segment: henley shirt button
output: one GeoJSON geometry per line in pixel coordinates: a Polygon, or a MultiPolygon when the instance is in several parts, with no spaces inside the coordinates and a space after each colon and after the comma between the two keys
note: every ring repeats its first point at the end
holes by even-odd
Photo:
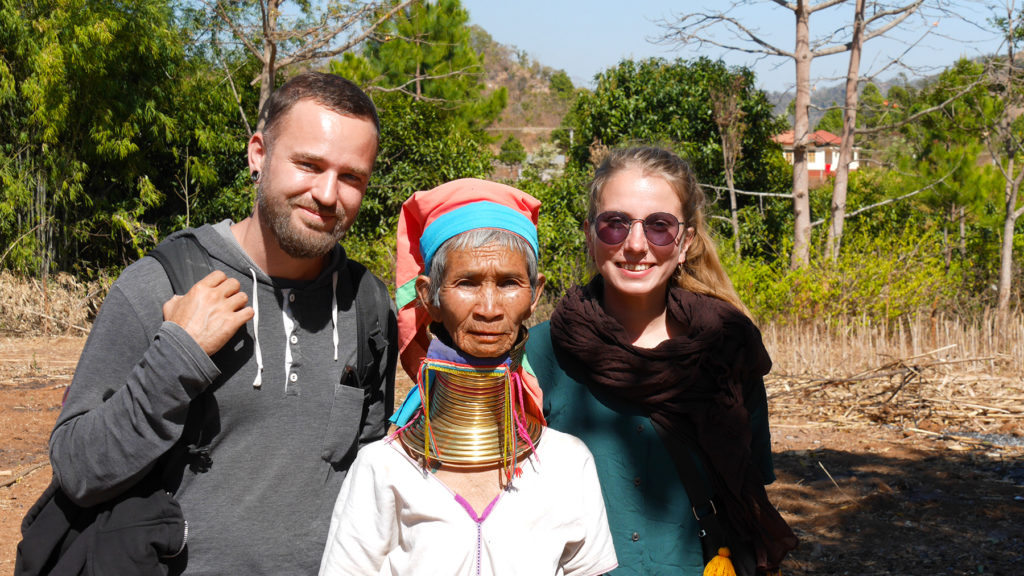
{"type": "Polygon", "coordinates": [[[631,537],[632,541],[635,542],[639,540],[639,534],[636,532],[634,532],[631,537]]]}
{"type": "Polygon", "coordinates": [[[645,429],[644,428],[643,424],[639,424],[637,427],[637,431],[640,432],[641,432],[645,429]]]}
{"type": "Polygon", "coordinates": [[[293,294],[289,294],[288,298],[290,303],[295,301],[295,295],[293,294]]]}
{"type": "Polygon", "coordinates": [[[634,485],[638,487],[641,485],[641,479],[640,477],[636,477],[634,480],[634,485]]]}
{"type": "Polygon", "coordinates": [[[298,377],[297,373],[294,373],[294,372],[289,375],[289,380],[292,382],[296,382],[298,378],[298,377]]]}
{"type": "Polygon", "coordinates": [[[297,343],[298,339],[296,335],[292,335],[290,338],[290,342],[293,344],[297,343]]]}

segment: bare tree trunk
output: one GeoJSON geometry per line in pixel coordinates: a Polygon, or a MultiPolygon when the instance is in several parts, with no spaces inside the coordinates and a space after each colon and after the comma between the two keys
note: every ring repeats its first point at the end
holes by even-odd
{"type": "Polygon", "coordinates": [[[967,245],[966,214],[966,207],[962,205],[959,209],[959,217],[958,221],[959,227],[959,246],[960,256],[962,260],[966,261],[967,257],[967,245]]]}
{"type": "Polygon", "coordinates": [[[728,170],[725,175],[730,197],[731,222],[733,230],[734,250],[737,259],[742,259],[741,248],[740,232],[738,220],[737,195],[735,190],[733,170],[728,170]]]}
{"type": "MultiPolygon", "coordinates": [[[[216,16],[231,33],[262,65],[259,73],[252,83],[260,85],[260,109],[275,88],[277,71],[302,63],[326,61],[352,48],[369,37],[379,27],[410,6],[415,0],[382,0],[350,1],[323,6],[319,3],[300,3],[307,19],[317,22],[312,27],[301,24],[289,26],[287,21],[280,21],[282,0],[259,0],[260,18],[257,26],[249,26],[251,4],[229,2],[225,0],[201,0],[216,16]]],[[[262,120],[256,127],[257,132],[262,129],[262,120]]]]}
{"type": "MultiPolygon", "coordinates": [[[[943,251],[945,272],[948,273],[951,268],[954,250],[953,243],[950,239],[949,230],[947,226],[943,226],[943,251]]],[[[952,226],[956,224],[958,213],[958,207],[954,202],[951,206],[949,214],[949,222],[952,226]]]]}
{"type": "Polygon", "coordinates": [[[742,153],[742,140],[746,127],[743,121],[744,112],[741,108],[740,97],[744,90],[744,79],[742,75],[734,75],[724,84],[713,89],[711,94],[713,101],[712,111],[719,130],[722,149],[724,175],[729,192],[731,221],[733,232],[734,251],[737,258],[741,258],[741,244],[738,217],[738,205],[735,187],[735,166],[742,153]]]}
{"type": "MultiPolygon", "coordinates": [[[[1000,252],[1000,262],[997,298],[997,309],[1000,314],[1006,314],[1009,309],[1013,263],[1013,241],[1016,220],[1024,210],[1016,207],[1021,182],[1024,177],[1024,170],[1015,173],[1015,158],[1020,149],[1020,145],[1012,127],[1024,110],[1021,106],[1019,91],[1021,78],[1016,68],[1016,49],[1021,27],[1020,16],[1014,2],[1009,2],[1004,6],[1007,12],[1006,23],[1006,59],[1001,80],[1006,88],[1005,102],[996,132],[1006,156],[1005,168],[1000,168],[1005,182],[1004,193],[1005,211],[1000,252]]],[[[990,145],[990,150],[996,159],[995,149],[990,145]]]]}
{"type": "Polygon", "coordinates": [[[798,0],[795,12],[796,22],[796,45],[795,49],[796,89],[794,127],[793,199],[794,221],[793,251],[791,257],[791,268],[796,269],[806,267],[809,263],[809,251],[811,227],[809,199],[809,187],[806,151],[809,129],[810,83],[810,66],[812,58],[809,42],[809,17],[805,0],[798,0]]]}
{"type": "MultiPolygon", "coordinates": [[[[259,76],[260,88],[259,108],[261,108],[274,90],[276,81],[277,41],[276,35],[278,26],[279,8],[279,0],[267,0],[265,5],[261,0],[261,8],[263,12],[263,66],[259,76]]],[[[257,123],[256,130],[261,131],[263,127],[264,119],[260,116],[257,123]]]]}
{"type": "Polygon", "coordinates": [[[415,101],[420,101],[422,98],[421,73],[421,63],[417,62],[416,70],[415,85],[415,101]]]}
{"type": "MultiPolygon", "coordinates": [[[[1021,181],[1024,177],[1024,169],[1012,178],[1006,178],[1005,195],[1005,214],[1000,253],[1000,264],[998,281],[997,308],[1003,314],[1009,310],[1013,264],[1013,242],[1016,221],[1024,210],[1024,208],[1016,209],[1021,181]]],[[[1015,156],[1010,156],[1007,163],[1007,174],[1014,174],[1015,156]]]]}
{"type": "Polygon", "coordinates": [[[827,255],[833,261],[837,260],[840,251],[845,218],[850,166],[853,156],[854,139],[856,128],[856,117],[858,102],[858,91],[859,69],[863,43],[865,0],[856,0],[854,22],[845,92],[844,120],[831,204],[831,224],[828,231],[827,248],[827,255]]]}
{"type": "Polygon", "coordinates": [[[191,202],[190,198],[189,181],[189,165],[190,157],[188,144],[185,148],[184,176],[181,183],[184,197],[183,198],[185,206],[185,227],[190,229],[190,206],[191,202]]]}
{"type": "Polygon", "coordinates": [[[35,175],[35,181],[36,187],[34,197],[35,210],[37,222],[37,255],[39,259],[37,272],[42,286],[43,311],[47,318],[44,319],[43,328],[45,334],[50,334],[50,302],[48,290],[48,279],[51,262],[52,224],[49,213],[46,175],[37,168],[35,175]]]}

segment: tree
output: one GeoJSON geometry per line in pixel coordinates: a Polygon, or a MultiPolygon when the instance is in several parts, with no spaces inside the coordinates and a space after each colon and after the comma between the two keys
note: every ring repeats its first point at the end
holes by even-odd
{"type": "Polygon", "coordinates": [[[487,146],[488,137],[483,131],[453,125],[445,116],[446,111],[440,103],[413,99],[410,95],[398,93],[383,93],[374,98],[381,121],[380,149],[372,177],[360,209],[360,213],[345,244],[351,255],[363,262],[382,278],[393,279],[395,230],[402,203],[414,192],[433,188],[447,181],[467,177],[487,178],[491,172],[493,157],[487,146]]]}
{"type": "Polygon", "coordinates": [[[472,49],[468,14],[458,0],[436,0],[418,2],[394,14],[392,20],[381,25],[380,34],[368,40],[358,54],[347,52],[339,62],[332,62],[332,71],[352,79],[372,92],[402,92],[416,99],[440,103],[445,115],[460,124],[476,128],[488,126],[499,116],[507,101],[507,90],[503,87],[486,94],[482,56],[472,49]]]}
{"type": "Polygon", "coordinates": [[[835,134],[841,133],[843,124],[843,110],[837,103],[833,102],[831,107],[827,109],[825,113],[815,126],[815,130],[823,130],[835,134]]]}
{"type": "Polygon", "coordinates": [[[1004,214],[1001,241],[997,308],[1004,313],[1009,309],[1013,267],[1013,250],[1016,221],[1024,214],[1024,206],[1019,206],[1021,184],[1024,179],[1024,169],[1016,165],[1016,156],[1024,150],[1024,70],[1018,62],[1017,49],[1024,40],[1024,15],[1014,0],[1007,0],[1002,5],[1003,13],[991,20],[992,25],[1004,35],[1005,57],[991,60],[989,74],[994,87],[1002,98],[991,115],[994,121],[988,126],[983,135],[987,148],[1004,180],[1004,214]]]}
{"type": "Polygon", "coordinates": [[[532,195],[542,202],[538,225],[538,234],[541,245],[539,266],[546,276],[545,293],[555,300],[574,284],[583,284],[587,279],[587,251],[582,230],[587,208],[587,197],[581,191],[586,189],[590,175],[587,171],[569,165],[559,178],[547,178],[538,170],[524,169],[522,178],[515,186],[532,195]]]}
{"type": "MultiPolygon", "coordinates": [[[[845,221],[849,177],[849,166],[853,159],[853,151],[857,109],[860,62],[867,23],[865,17],[865,0],[855,0],[852,34],[849,51],[849,63],[846,78],[845,101],[838,162],[836,167],[830,211],[831,216],[827,240],[827,257],[837,260],[845,221]]],[[[920,0],[916,3],[900,9],[900,14],[904,18],[918,9],[920,0]]],[[[898,24],[900,20],[895,20],[891,23],[898,24]]]]}
{"type": "Polygon", "coordinates": [[[0,0],[0,51],[0,246],[4,247],[0,255],[0,265],[23,271],[35,269],[33,240],[38,224],[27,220],[34,214],[27,208],[31,202],[31,187],[23,183],[32,176],[21,158],[28,148],[24,132],[30,110],[27,101],[18,95],[18,82],[28,75],[29,58],[27,54],[35,50],[32,44],[30,14],[26,14],[14,0],[0,0]]]}
{"type": "MultiPolygon", "coordinates": [[[[976,81],[985,74],[985,64],[962,59],[941,74],[937,80],[914,94],[904,90],[890,90],[891,97],[879,100],[878,105],[891,110],[892,117],[933,107],[969,85],[974,87],[940,112],[931,113],[902,127],[899,133],[903,136],[893,148],[899,148],[898,170],[918,175],[920,184],[938,182],[923,199],[921,208],[941,214],[944,221],[943,234],[947,239],[946,268],[952,264],[955,245],[961,259],[967,261],[967,225],[969,221],[985,218],[990,202],[991,190],[998,189],[998,177],[992,166],[979,162],[983,151],[982,134],[985,121],[978,112],[990,106],[991,97],[986,86],[976,81]],[[957,239],[949,242],[951,227],[957,239]]],[[[980,271],[987,267],[979,265],[971,267],[980,271]]]]}
{"type": "Polygon", "coordinates": [[[767,190],[774,181],[772,170],[777,164],[767,158],[781,153],[771,137],[783,130],[783,121],[775,117],[765,94],[755,88],[753,72],[746,68],[731,69],[721,62],[703,58],[692,61],[653,59],[639,61],[625,60],[596,76],[594,92],[581,91],[563,121],[561,134],[575,133],[571,143],[564,140],[559,142],[568,152],[568,161],[580,170],[592,164],[592,150],[641,142],[668,145],[692,163],[699,179],[704,184],[723,185],[721,140],[712,109],[712,88],[728,83],[736,74],[743,77],[739,105],[746,127],[742,139],[743,156],[738,160],[735,175],[736,184],[740,189],[767,190]]]}
{"type": "Polygon", "coordinates": [[[518,179],[518,167],[525,161],[527,156],[525,148],[519,140],[513,136],[509,136],[502,144],[498,156],[498,161],[516,170],[514,179],[518,179]]]}
{"type": "Polygon", "coordinates": [[[23,23],[26,27],[14,41],[6,66],[4,143],[0,145],[0,166],[4,166],[0,194],[0,218],[14,225],[0,230],[13,243],[32,248],[19,250],[19,267],[44,277],[53,269],[136,259],[139,250],[155,241],[155,228],[142,217],[163,198],[150,177],[150,154],[163,152],[178,128],[172,116],[172,79],[182,62],[182,50],[175,31],[170,6],[162,0],[49,0],[40,2],[2,5],[5,37],[13,31],[7,24],[23,23]]]}
{"type": "Polygon", "coordinates": [[[563,98],[569,98],[573,95],[575,88],[571,80],[564,70],[559,70],[552,74],[549,80],[549,89],[560,97],[563,98]]]}
{"type": "Polygon", "coordinates": [[[742,85],[745,79],[742,75],[735,75],[725,83],[714,87],[711,92],[714,118],[720,133],[724,173],[730,201],[730,219],[733,231],[734,251],[738,259],[741,257],[741,247],[737,199],[734,178],[736,163],[742,152],[742,138],[747,126],[743,121],[744,113],[740,106],[739,98],[744,92],[742,85]]]}
{"type": "Polygon", "coordinates": [[[219,38],[224,29],[254,58],[260,63],[260,71],[253,80],[260,85],[259,107],[261,107],[275,87],[278,72],[286,69],[333,58],[346,52],[373,35],[380,26],[411,5],[416,0],[330,0],[320,3],[297,0],[294,7],[285,8],[286,0],[231,1],[227,0],[202,0],[209,13],[207,21],[213,38],[219,38]],[[298,14],[294,18],[287,14],[298,14]]]}
{"type": "MultiPolygon", "coordinates": [[[[832,27],[827,35],[811,40],[810,19],[812,14],[844,4],[847,0],[822,0],[815,4],[802,0],[770,0],[777,8],[791,11],[795,19],[795,49],[787,50],[770,42],[753,27],[724,12],[688,14],[665,24],[667,41],[702,47],[706,44],[729,50],[764,56],[789,58],[795,63],[795,87],[796,91],[794,129],[793,194],[794,228],[791,267],[800,268],[808,265],[811,227],[806,148],[809,141],[810,69],[813,58],[849,51],[853,52],[847,77],[846,115],[840,153],[841,161],[849,162],[856,107],[856,89],[859,72],[859,52],[864,42],[884,35],[920,9],[925,0],[909,0],[907,4],[895,6],[882,2],[870,2],[870,10],[865,10],[865,0],[855,0],[853,24],[846,39],[832,27]],[[726,28],[727,34],[717,33],[720,26],[726,28]],[[845,134],[847,127],[851,130],[849,135],[845,134]],[[725,38],[738,38],[735,42],[725,38]]],[[[845,181],[833,201],[833,222],[842,218],[845,210],[845,181]]],[[[747,3],[737,2],[732,7],[747,3]]]]}

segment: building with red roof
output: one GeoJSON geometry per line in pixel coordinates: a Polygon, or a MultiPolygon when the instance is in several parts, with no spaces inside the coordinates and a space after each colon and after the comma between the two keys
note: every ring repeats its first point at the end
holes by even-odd
{"type": "MultiPolygon", "coordinates": [[[[809,135],[809,142],[806,149],[809,183],[813,186],[822,185],[835,171],[839,158],[840,137],[827,131],[818,130],[809,135]]],[[[774,136],[773,140],[781,146],[786,160],[792,165],[794,161],[793,152],[794,132],[790,130],[774,136]]],[[[854,146],[853,159],[849,167],[851,171],[859,169],[859,149],[854,146]]]]}

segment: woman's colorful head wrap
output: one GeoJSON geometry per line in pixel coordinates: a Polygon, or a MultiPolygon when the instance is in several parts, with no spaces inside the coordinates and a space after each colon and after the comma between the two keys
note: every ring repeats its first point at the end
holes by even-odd
{"type": "MultiPolygon", "coordinates": [[[[430,190],[416,192],[403,203],[398,225],[396,268],[396,302],[398,307],[399,351],[403,368],[415,380],[421,363],[426,356],[430,340],[426,329],[431,320],[427,310],[418,304],[415,288],[416,276],[428,273],[430,263],[436,252],[445,241],[457,235],[474,229],[493,228],[507,230],[523,237],[538,252],[537,224],[540,202],[529,194],[507,185],[476,179],[461,179],[443,184],[430,190]]],[[[541,417],[539,388],[532,376],[528,376],[528,393],[537,404],[528,411],[541,417]]]]}

